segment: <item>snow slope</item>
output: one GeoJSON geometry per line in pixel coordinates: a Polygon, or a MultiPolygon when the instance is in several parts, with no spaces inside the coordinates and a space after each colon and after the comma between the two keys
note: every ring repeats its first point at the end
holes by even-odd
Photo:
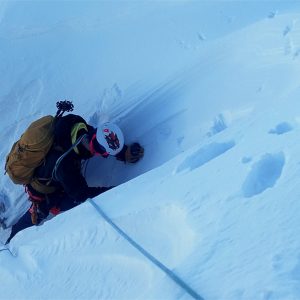
{"type": "MultiPolygon", "coordinates": [[[[12,144],[31,121],[42,115],[55,112],[55,101],[66,98],[74,101],[76,113],[81,114],[95,127],[105,120],[114,120],[122,126],[127,142],[140,141],[146,148],[144,159],[136,165],[125,165],[112,159],[94,158],[84,164],[83,171],[90,185],[120,185],[94,199],[97,205],[136,242],[176,274],[204,299],[300,299],[299,220],[299,147],[298,139],[300,127],[299,102],[300,6],[295,2],[204,2],[185,1],[173,2],[10,2],[2,1],[0,7],[0,69],[3,75],[0,91],[2,139],[7,141],[0,151],[2,162],[12,144]]],[[[41,226],[30,228],[19,233],[9,244],[10,251],[0,251],[2,289],[0,299],[184,299],[191,296],[131,245],[102,218],[89,201],[82,205],[60,215],[41,226]]],[[[6,176],[1,176],[1,197],[7,208],[4,214],[12,224],[28,205],[20,187],[14,186],[6,176]]],[[[3,240],[9,231],[1,230],[0,236],[3,240]]]]}

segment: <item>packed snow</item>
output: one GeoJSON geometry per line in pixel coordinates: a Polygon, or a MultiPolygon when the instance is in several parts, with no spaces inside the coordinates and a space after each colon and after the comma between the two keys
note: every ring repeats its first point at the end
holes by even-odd
{"type": "MultiPolygon", "coordinates": [[[[82,170],[90,186],[117,186],[111,190],[38,226],[19,232],[6,248],[0,245],[0,299],[175,299],[238,300],[296,300],[300,299],[300,242],[299,238],[300,214],[300,111],[300,2],[291,1],[9,1],[1,0],[0,5],[0,55],[1,87],[0,91],[1,141],[0,157],[4,168],[5,158],[11,147],[32,121],[44,115],[55,114],[55,103],[59,100],[72,100],[75,107],[74,113],[82,115],[91,125],[97,126],[108,120],[118,123],[124,133],[127,144],[138,141],[145,147],[145,157],[134,165],[97,157],[83,163],[82,170]],[[122,234],[100,214],[95,205],[126,235],[122,234]],[[160,263],[155,264],[145,252],[160,263]],[[196,296],[188,292],[187,287],[195,292],[196,296]]],[[[11,226],[28,209],[29,203],[22,187],[14,185],[6,175],[1,175],[0,215],[11,226]]],[[[0,238],[4,243],[9,233],[9,229],[0,229],[0,238]]]]}

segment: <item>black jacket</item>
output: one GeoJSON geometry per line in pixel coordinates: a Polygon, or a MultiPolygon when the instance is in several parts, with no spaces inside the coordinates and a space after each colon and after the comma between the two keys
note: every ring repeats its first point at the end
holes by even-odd
{"type": "MultiPolygon", "coordinates": [[[[89,187],[85,179],[81,173],[81,161],[92,157],[91,153],[82,145],[78,145],[79,155],[73,150],[65,156],[57,168],[55,175],[55,180],[52,179],[50,185],[57,188],[56,192],[52,195],[47,195],[48,206],[58,206],[62,198],[61,195],[64,195],[74,202],[79,203],[84,202],[87,198],[92,198],[109,189],[105,187],[89,187]]],[[[47,155],[43,164],[36,169],[35,175],[42,183],[44,178],[47,183],[52,176],[52,173],[58,158],[72,147],[71,132],[73,126],[79,122],[83,122],[87,125],[88,131],[82,130],[77,133],[77,138],[86,133],[91,134],[95,132],[94,128],[86,123],[86,121],[80,116],[70,114],[57,119],[55,126],[55,139],[54,144],[47,155]]],[[[116,159],[123,160],[124,154],[126,147],[122,150],[116,159]]],[[[41,196],[45,196],[38,193],[33,191],[41,196]]],[[[33,187],[28,187],[32,191],[33,187]]]]}

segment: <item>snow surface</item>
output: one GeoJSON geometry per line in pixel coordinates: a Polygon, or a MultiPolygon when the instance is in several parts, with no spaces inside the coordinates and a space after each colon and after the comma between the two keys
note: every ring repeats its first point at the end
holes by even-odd
{"type": "MultiPolygon", "coordinates": [[[[92,1],[2,1],[0,5],[1,141],[0,155],[4,168],[5,157],[14,141],[18,139],[30,122],[43,115],[55,113],[55,101],[66,99],[74,101],[75,111],[96,126],[107,120],[117,121],[124,132],[127,143],[138,141],[145,146],[145,158],[136,165],[126,165],[113,159],[93,158],[82,166],[89,185],[119,185],[95,199],[95,203],[127,234],[205,299],[233,299],[300,300],[300,242],[299,238],[300,214],[300,111],[300,3],[295,1],[92,1]]],[[[0,252],[0,299],[187,299],[191,296],[131,245],[102,218],[88,200],[83,204],[48,221],[41,226],[29,228],[16,235],[9,245],[11,253],[5,250],[0,252]]],[[[12,225],[28,206],[22,187],[13,185],[7,176],[2,175],[0,195],[7,210],[2,214],[12,225]]],[[[0,230],[0,239],[5,240],[10,230],[0,230]]]]}

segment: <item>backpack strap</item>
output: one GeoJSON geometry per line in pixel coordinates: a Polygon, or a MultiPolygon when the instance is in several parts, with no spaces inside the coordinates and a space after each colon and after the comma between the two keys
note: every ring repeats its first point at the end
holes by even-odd
{"type": "MultiPolygon", "coordinates": [[[[76,141],[77,135],[80,130],[83,130],[83,132],[88,132],[88,129],[86,124],[82,122],[78,122],[80,123],[76,123],[72,128],[71,133],[71,137],[72,145],[76,143],[76,141]]],[[[78,154],[79,154],[79,151],[77,147],[78,146],[74,147],[74,151],[78,154]]]]}
{"type": "Polygon", "coordinates": [[[89,135],[87,134],[83,134],[85,135],[80,136],[74,144],[62,155],[58,158],[54,167],[52,174],[52,179],[57,181],[56,173],[59,166],[61,162],[74,148],[78,146],[81,141],[87,136],[89,135]]]}

